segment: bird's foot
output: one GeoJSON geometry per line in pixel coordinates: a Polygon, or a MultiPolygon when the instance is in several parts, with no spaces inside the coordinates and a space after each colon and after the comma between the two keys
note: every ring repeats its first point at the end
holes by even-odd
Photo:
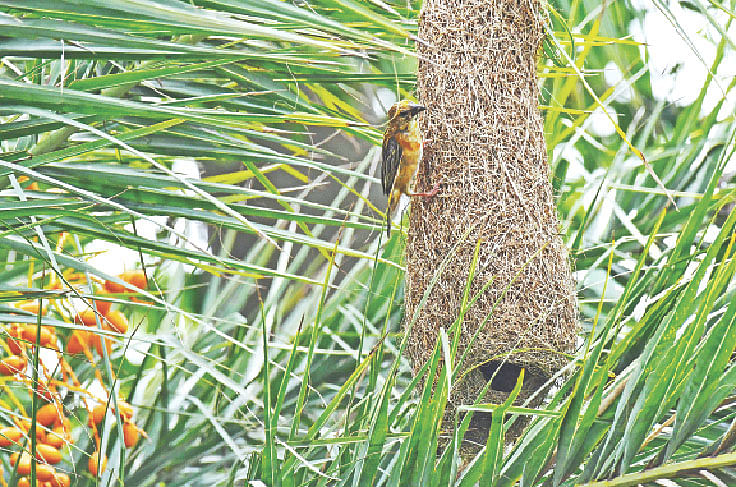
{"type": "Polygon", "coordinates": [[[440,187],[439,183],[435,183],[431,191],[427,192],[408,193],[409,196],[414,197],[434,197],[439,192],[440,188],[440,187]]]}

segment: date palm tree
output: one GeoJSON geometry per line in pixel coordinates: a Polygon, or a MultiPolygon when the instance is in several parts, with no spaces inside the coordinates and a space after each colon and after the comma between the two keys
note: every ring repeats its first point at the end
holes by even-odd
{"type": "MultiPolygon", "coordinates": [[[[28,374],[4,376],[0,417],[7,428],[25,415],[33,425],[41,400],[32,387],[39,378],[53,384],[71,424],[56,470],[68,473],[74,485],[271,485],[604,485],[635,485],[667,480],[683,486],[733,484],[734,348],[732,162],[734,149],[733,78],[725,76],[734,48],[729,29],[736,9],[733,2],[637,5],[626,2],[486,2],[531,10],[527,26],[543,37],[536,65],[529,56],[514,77],[533,94],[537,86],[551,182],[544,215],[559,214],[559,239],[569,251],[577,283],[579,337],[574,347],[560,347],[555,362],[563,368],[537,389],[539,402],[526,402],[516,381],[499,401],[482,394],[455,402],[453,394],[468,378],[456,332],[469,316],[503,320],[495,299],[483,298],[489,263],[465,227],[473,254],[452,245],[438,250],[421,292],[408,291],[421,207],[405,211],[403,229],[384,242],[383,207],[377,172],[385,110],[398,98],[423,98],[450,78],[429,77],[430,53],[442,39],[425,39],[417,26],[441,28],[441,15],[471,17],[473,2],[427,2],[433,17],[422,18],[420,2],[409,0],[191,0],[22,0],[0,0],[0,116],[2,333],[11,334],[16,323],[52,327],[65,367],[49,367],[57,353],[28,344],[28,374]],[[69,354],[75,307],[92,299],[112,303],[131,323],[127,332],[104,331],[114,342],[109,352],[87,356],[69,354]],[[106,393],[131,404],[144,437],[126,450],[121,415],[112,415],[93,432],[83,402],[106,393]],[[411,369],[406,331],[446,294],[448,320],[425,345],[427,362],[411,369]],[[670,51],[691,53],[686,68],[662,69],[651,33],[652,19],[671,27],[670,51]],[[490,417],[476,454],[463,460],[459,448],[476,413],[490,417]],[[145,268],[148,288],[133,295],[105,291],[104,282],[125,285],[121,272],[145,268]],[[88,472],[88,459],[99,447],[109,459],[99,478],[88,472]],[[30,299],[49,306],[43,318],[14,306],[30,299]],[[684,99],[661,90],[672,78],[692,89],[684,99]],[[460,254],[466,267],[451,289],[443,289],[460,254]],[[687,84],[672,76],[703,72],[687,84]]],[[[20,476],[1,451],[4,480],[13,485],[20,476]]],[[[469,39],[486,34],[469,26],[446,39],[469,39]]],[[[539,131],[529,134],[540,162],[545,156],[539,131]]],[[[483,25],[492,31],[509,18],[500,11],[483,25]]],[[[504,55],[514,58],[512,37],[530,34],[509,32],[504,55]]],[[[495,152],[513,153],[520,135],[495,152]]],[[[512,267],[524,277],[526,257],[512,267]]],[[[440,123],[432,109],[424,123],[440,123]]],[[[450,147],[439,138],[435,151],[450,147]]]]}

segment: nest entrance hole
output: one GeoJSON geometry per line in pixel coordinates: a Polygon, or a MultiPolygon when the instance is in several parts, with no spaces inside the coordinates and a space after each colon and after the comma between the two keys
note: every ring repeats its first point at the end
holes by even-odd
{"type": "Polygon", "coordinates": [[[505,362],[498,360],[491,360],[478,367],[486,380],[491,380],[491,389],[503,392],[511,392],[515,386],[522,369],[522,366],[513,363],[505,362]]]}

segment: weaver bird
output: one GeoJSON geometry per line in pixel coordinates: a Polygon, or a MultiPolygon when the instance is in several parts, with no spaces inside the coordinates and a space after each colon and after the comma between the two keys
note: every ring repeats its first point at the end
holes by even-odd
{"type": "Polygon", "coordinates": [[[400,199],[401,193],[409,196],[432,197],[440,190],[437,183],[430,192],[412,192],[413,185],[423,153],[424,141],[419,129],[417,115],[427,107],[403,100],[394,104],[388,111],[388,124],[383,138],[381,172],[382,186],[384,194],[388,196],[388,206],[386,214],[387,222],[387,233],[390,238],[391,222],[391,217],[400,199]]]}

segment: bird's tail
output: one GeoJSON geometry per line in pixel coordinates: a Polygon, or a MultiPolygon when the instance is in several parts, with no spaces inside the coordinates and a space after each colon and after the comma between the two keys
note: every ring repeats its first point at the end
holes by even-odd
{"type": "Polygon", "coordinates": [[[400,192],[396,190],[391,192],[388,200],[388,204],[386,212],[386,221],[387,227],[386,229],[387,233],[387,237],[390,238],[391,232],[391,218],[395,210],[400,199],[400,192]]]}

